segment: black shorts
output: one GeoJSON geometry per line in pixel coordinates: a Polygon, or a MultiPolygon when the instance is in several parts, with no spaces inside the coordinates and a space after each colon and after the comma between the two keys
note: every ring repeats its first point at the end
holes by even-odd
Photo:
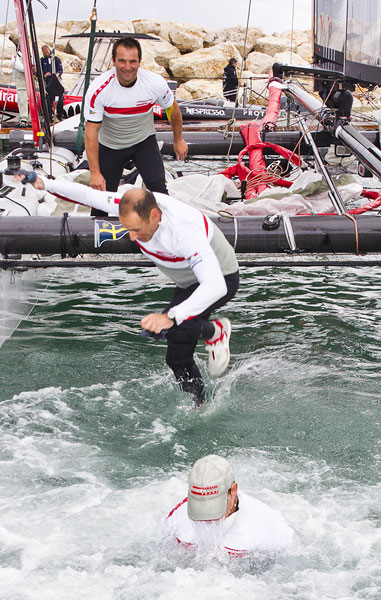
{"type": "MultiPolygon", "coordinates": [[[[99,160],[100,170],[106,182],[106,191],[117,191],[124,167],[132,160],[142,178],[145,185],[148,190],[168,194],[165,181],[165,172],[162,158],[155,135],[151,135],[143,141],[128,148],[115,150],[101,144],[99,144],[99,160]]],[[[106,216],[106,213],[97,209],[92,209],[91,214],[94,216],[106,216]]]]}

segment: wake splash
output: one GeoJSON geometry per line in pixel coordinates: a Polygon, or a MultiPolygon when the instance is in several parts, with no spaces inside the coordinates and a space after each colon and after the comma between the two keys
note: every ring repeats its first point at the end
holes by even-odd
{"type": "Polygon", "coordinates": [[[306,457],[290,449],[249,447],[231,452],[229,446],[219,446],[219,452],[231,458],[240,488],[282,512],[295,533],[294,544],[287,552],[270,561],[230,559],[215,552],[207,561],[204,552],[188,552],[164,536],[164,520],[172,506],[186,495],[188,470],[183,462],[192,462],[194,451],[187,442],[188,429],[210,422],[208,414],[188,413],[181,409],[170,421],[165,414],[159,417],[133,394],[126,398],[125,382],[119,380],[111,387],[99,384],[85,388],[47,388],[34,392],[23,392],[0,405],[1,424],[0,573],[3,600],[18,598],[29,600],[67,599],[120,600],[182,597],[191,600],[197,588],[199,598],[229,598],[234,588],[243,596],[258,599],[290,599],[296,596],[316,600],[325,598],[374,598],[379,575],[378,564],[380,538],[377,529],[379,488],[342,478],[327,462],[306,457]],[[108,428],[102,431],[102,445],[96,429],[104,419],[108,428]],[[115,429],[114,411],[119,415],[119,429],[115,429]]]}

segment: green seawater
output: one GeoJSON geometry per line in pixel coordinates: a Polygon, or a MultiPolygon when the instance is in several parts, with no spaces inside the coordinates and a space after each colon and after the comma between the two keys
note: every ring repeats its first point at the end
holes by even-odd
{"type": "Polygon", "coordinates": [[[242,268],[239,294],[219,313],[232,319],[231,362],[226,374],[214,381],[207,376],[207,353],[200,342],[196,358],[206,381],[208,400],[204,410],[195,411],[186,395],[180,392],[165,362],[165,343],[140,337],[140,319],[149,312],[160,311],[171,296],[172,284],[155,269],[49,269],[39,276],[37,305],[0,349],[0,600],[127,600],[230,599],[235,595],[247,600],[381,599],[380,472],[380,442],[381,276],[380,268],[242,268]],[[187,477],[194,460],[208,453],[219,453],[232,461],[239,487],[281,512],[295,532],[294,546],[268,566],[191,553],[167,542],[164,530],[165,515],[187,494],[187,477]]]}
{"type": "Polygon", "coordinates": [[[29,317],[1,347],[0,458],[0,574],[2,599],[67,598],[117,599],[142,598],[193,598],[196,588],[198,598],[230,598],[233,590],[243,598],[267,599],[380,598],[380,522],[379,447],[381,324],[381,273],[379,268],[243,268],[238,296],[219,313],[232,319],[231,366],[221,378],[212,381],[207,374],[206,351],[200,342],[196,359],[205,377],[209,400],[204,410],[194,411],[188,397],[179,390],[165,362],[165,343],[140,337],[140,319],[149,312],[160,310],[170,297],[172,284],[155,269],[73,269],[46,272],[39,301],[29,317]],[[280,511],[295,531],[295,546],[267,569],[257,570],[242,562],[210,560],[166,546],[163,541],[163,522],[170,509],[186,495],[188,473],[195,459],[209,453],[219,453],[231,460],[240,487],[280,511]]]}

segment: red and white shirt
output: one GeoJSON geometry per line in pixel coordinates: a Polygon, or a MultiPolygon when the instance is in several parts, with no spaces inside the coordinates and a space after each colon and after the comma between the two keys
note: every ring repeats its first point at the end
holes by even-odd
{"type": "Polygon", "coordinates": [[[231,556],[243,557],[255,552],[268,553],[273,553],[286,550],[292,543],[294,533],[280,512],[272,508],[260,501],[240,491],[238,495],[239,499],[239,509],[228,517],[215,521],[208,522],[202,521],[194,521],[189,518],[187,512],[187,497],[169,512],[165,525],[166,531],[169,536],[174,537],[183,546],[192,549],[202,546],[203,548],[214,547],[218,550],[224,549],[231,556]]]}
{"type": "Polygon", "coordinates": [[[153,117],[153,106],[158,103],[162,108],[167,109],[171,107],[174,101],[173,95],[164,78],[160,75],[139,68],[137,72],[137,79],[131,87],[122,86],[119,82],[116,73],[116,69],[112,68],[93,80],[88,89],[85,99],[84,115],[87,121],[102,123],[98,138],[100,143],[112,149],[128,148],[144,140],[155,133],[153,117]]]}
{"type": "MultiPolygon", "coordinates": [[[[162,213],[158,228],[149,242],[136,241],[141,251],[149,258],[171,279],[181,288],[186,288],[198,282],[200,284],[189,298],[171,309],[168,314],[179,325],[184,321],[200,314],[226,294],[227,288],[224,276],[238,271],[238,264],[234,250],[218,227],[214,225],[210,219],[199,210],[172,197],[155,192],[155,198],[162,213]]],[[[47,191],[67,200],[94,207],[115,216],[119,214],[120,193],[114,192],[103,192],[78,183],[42,178],[47,191]]]]}

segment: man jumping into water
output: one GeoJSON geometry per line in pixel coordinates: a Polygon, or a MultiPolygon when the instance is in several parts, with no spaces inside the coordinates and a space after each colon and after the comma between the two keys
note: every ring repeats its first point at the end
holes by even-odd
{"type": "Polygon", "coordinates": [[[95,190],[80,184],[37,177],[33,184],[38,189],[43,189],[72,201],[94,207],[119,217],[120,222],[129,232],[130,239],[138,245],[141,251],[157,265],[176,285],[171,301],[162,313],[152,313],[142,318],[141,323],[142,327],[153,334],[165,333],[167,344],[166,360],[183,390],[192,394],[197,406],[204,402],[204,387],[201,374],[194,360],[194,351],[199,340],[205,340],[209,354],[209,371],[212,376],[219,376],[226,370],[230,359],[229,344],[231,329],[230,321],[226,318],[209,321],[210,314],[225,304],[236,294],[239,282],[238,264],[234,250],[218,227],[199,210],[165,194],[139,189],[131,189],[120,197],[117,193],[95,190]]]}

